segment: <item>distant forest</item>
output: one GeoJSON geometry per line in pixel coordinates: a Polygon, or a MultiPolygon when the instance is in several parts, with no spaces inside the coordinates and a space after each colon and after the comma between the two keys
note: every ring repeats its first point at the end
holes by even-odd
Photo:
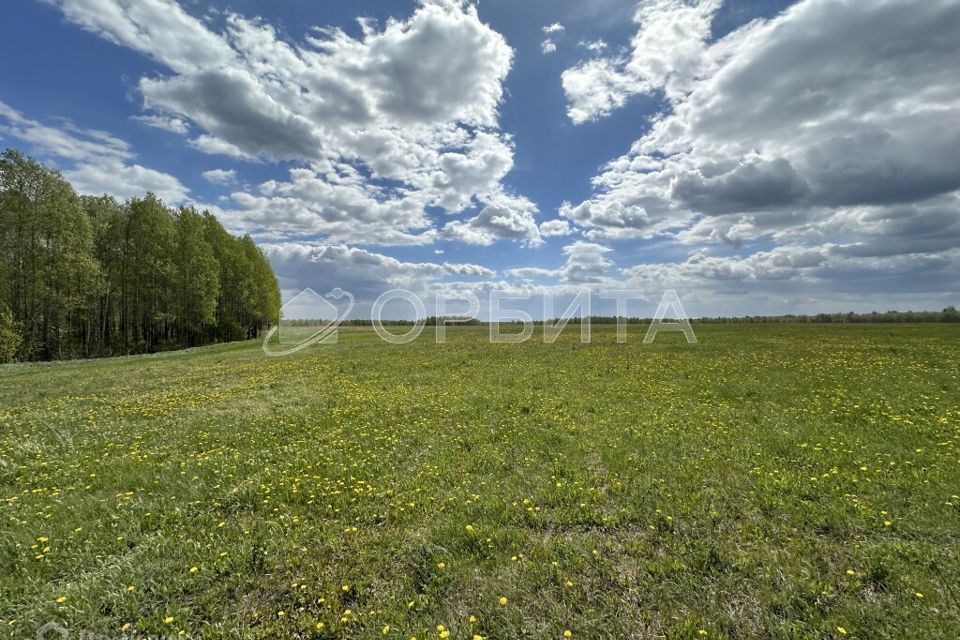
{"type": "Polygon", "coordinates": [[[0,361],[61,359],[152,352],[255,337],[278,318],[281,301],[277,282],[267,259],[250,237],[232,237],[211,213],[187,207],[172,210],[152,194],[120,203],[111,197],[79,196],[60,174],[12,149],[0,154],[0,361]]]}
{"type": "MultiPolygon", "coordinates": [[[[951,306],[941,311],[895,311],[860,313],[849,312],[843,313],[823,313],[812,315],[747,316],[737,317],[711,317],[689,318],[692,324],[730,324],[843,323],[960,323],[960,311],[951,306]]],[[[489,323],[477,319],[454,316],[443,317],[429,316],[424,321],[425,326],[436,326],[441,320],[462,325],[485,325],[489,323]]],[[[298,319],[281,321],[284,326],[322,326],[330,323],[327,321],[298,319]]],[[[599,325],[617,323],[618,316],[594,316],[588,317],[591,323],[599,325]]],[[[342,322],[341,326],[369,326],[373,323],[368,319],[349,319],[342,322]]],[[[382,320],[383,326],[413,326],[414,320],[382,320]]],[[[627,324],[650,324],[653,318],[628,317],[624,319],[627,324]]],[[[576,325],[581,324],[581,318],[577,316],[569,319],[569,324],[576,325]]],[[[561,319],[555,317],[546,322],[555,326],[561,319]]],[[[506,321],[501,324],[520,325],[521,321],[506,321]]],[[[533,325],[542,325],[545,321],[535,320],[533,325]]],[[[669,322],[674,319],[669,317],[664,320],[669,322]]]]}

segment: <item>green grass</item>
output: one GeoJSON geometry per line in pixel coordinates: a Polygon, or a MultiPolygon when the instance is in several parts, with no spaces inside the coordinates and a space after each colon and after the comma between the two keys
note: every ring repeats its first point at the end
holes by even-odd
{"type": "Polygon", "coordinates": [[[265,358],[255,342],[158,355],[58,364],[13,365],[0,368],[0,521],[0,637],[32,638],[39,625],[54,620],[77,633],[178,634],[214,638],[439,638],[442,624],[452,638],[579,638],[960,638],[960,326],[696,326],[700,344],[687,345],[678,334],[661,334],[654,345],[641,345],[640,328],[631,328],[629,344],[615,344],[612,328],[597,329],[589,346],[568,330],[557,344],[488,345],[484,328],[451,330],[443,346],[424,337],[410,345],[383,344],[368,330],[344,330],[337,344],[318,345],[287,358],[265,358]]]}

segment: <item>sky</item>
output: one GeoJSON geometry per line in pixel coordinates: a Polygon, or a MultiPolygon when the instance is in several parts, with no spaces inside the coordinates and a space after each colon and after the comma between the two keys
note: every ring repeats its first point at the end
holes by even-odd
{"type": "MultiPolygon", "coordinates": [[[[209,209],[234,233],[249,233],[268,254],[287,300],[308,287],[321,292],[340,287],[356,296],[358,316],[384,291],[403,287],[425,298],[439,287],[512,295],[537,318],[544,294],[564,301],[580,290],[643,289],[648,299],[630,302],[629,315],[651,316],[663,290],[675,289],[691,316],[740,315],[942,308],[960,303],[960,0],[575,0],[448,0],[352,2],[213,0],[11,0],[0,8],[6,36],[0,40],[0,146],[18,148],[61,171],[80,193],[113,195],[121,200],[152,191],[170,205],[209,209]]],[[[595,313],[610,313],[612,302],[596,302],[595,313]]]]}

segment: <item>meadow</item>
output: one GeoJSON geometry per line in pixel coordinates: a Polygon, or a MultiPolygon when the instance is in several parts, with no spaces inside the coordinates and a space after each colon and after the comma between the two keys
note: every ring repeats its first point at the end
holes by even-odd
{"type": "Polygon", "coordinates": [[[960,327],[953,325],[695,325],[700,344],[687,345],[679,334],[661,334],[653,345],[642,345],[642,327],[631,327],[627,344],[616,344],[614,328],[595,328],[591,345],[569,329],[557,343],[487,344],[485,327],[448,330],[446,344],[435,344],[428,333],[409,345],[388,345],[366,329],[341,330],[337,344],[320,344],[286,358],[266,358],[255,341],[146,356],[0,366],[0,637],[29,638],[47,621],[95,637],[494,639],[535,638],[959,638],[960,625],[960,327]]]}

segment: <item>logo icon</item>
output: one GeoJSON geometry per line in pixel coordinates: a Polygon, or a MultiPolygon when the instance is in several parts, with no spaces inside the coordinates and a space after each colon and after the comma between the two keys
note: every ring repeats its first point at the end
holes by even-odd
{"type": "Polygon", "coordinates": [[[69,631],[65,628],[54,622],[48,622],[37,629],[36,636],[37,640],[54,640],[57,638],[65,639],[69,637],[69,631]]]}
{"type": "Polygon", "coordinates": [[[337,328],[349,315],[355,304],[354,295],[337,287],[322,296],[310,288],[305,289],[286,302],[281,309],[279,323],[270,329],[264,337],[263,348],[264,353],[269,356],[285,356],[299,351],[319,342],[327,344],[336,343],[338,337],[337,328]],[[340,308],[330,300],[345,300],[345,308],[340,308]]]}

